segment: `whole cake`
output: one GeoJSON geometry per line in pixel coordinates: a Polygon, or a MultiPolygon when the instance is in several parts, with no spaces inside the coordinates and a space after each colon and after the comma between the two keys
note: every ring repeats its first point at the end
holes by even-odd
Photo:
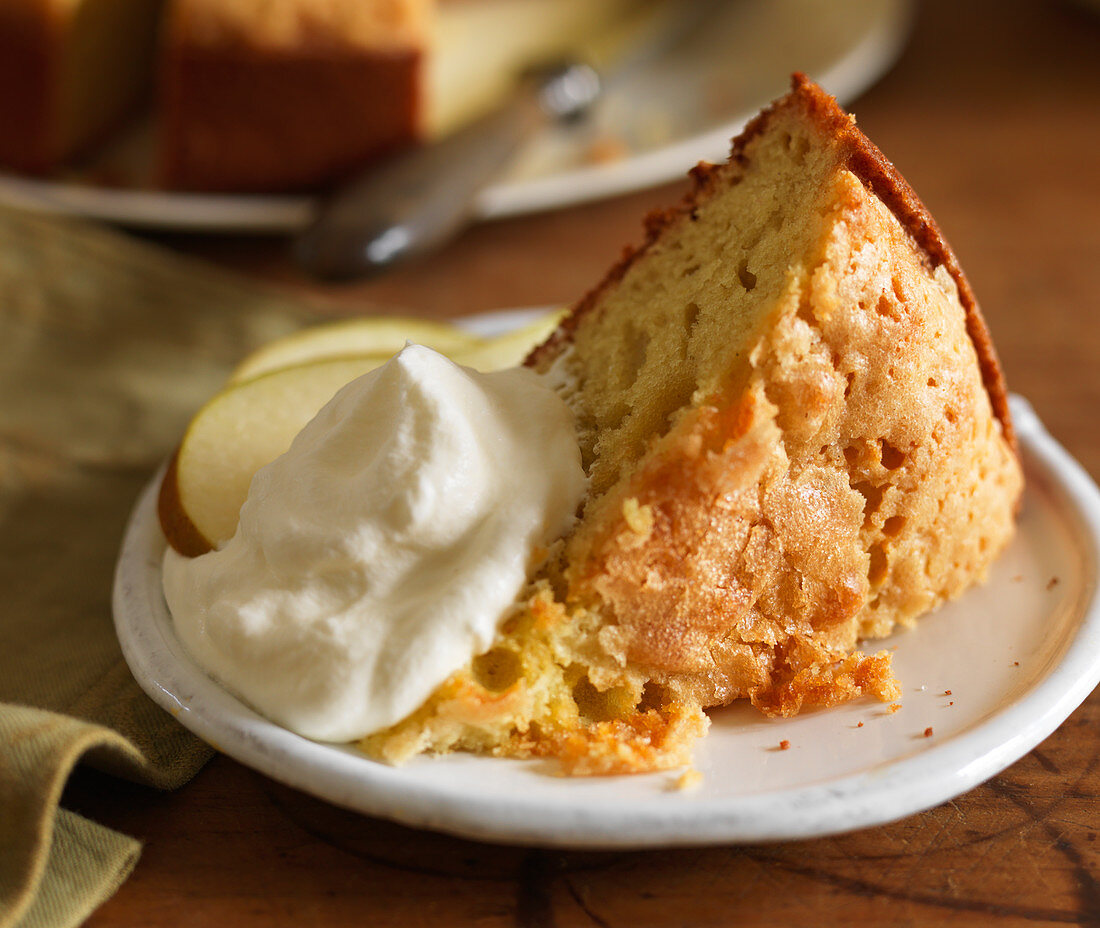
{"type": "Polygon", "coordinates": [[[799,74],[790,93],[753,120],[734,144],[728,164],[696,168],[691,191],[680,207],[649,217],[645,244],[628,252],[526,363],[552,380],[575,414],[589,487],[581,519],[532,582],[521,607],[505,621],[492,648],[455,674],[407,719],[362,741],[367,753],[395,762],[425,751],[464,750],[510,756],[554,756],[573,774],[660,769],[686,762],[692,740],[706,729],[705,709],[745,697],[768,714],[791,715],[808,705],[831,705],[861,695],[897,698],[888,655],[857,652],[858,640],[881,638],[981,581],[1012,535],[1022,480],[999,364],[970,286],[935,223],[904,180],[825,92],[799,74]]]}

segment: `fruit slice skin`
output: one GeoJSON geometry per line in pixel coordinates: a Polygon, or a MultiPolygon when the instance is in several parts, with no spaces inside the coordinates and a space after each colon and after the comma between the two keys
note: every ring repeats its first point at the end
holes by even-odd
{"type": "Polygon", "coordinates": [[[188,557],[196,557],[211,550],[213,546],[194,524],[183,507],[179,494],[178,469],[179,447],[170,459],[159,489],[157,508],[158,517],[162,530],[170,544],[176,551],[188,557]]]}
{"type": "Polygon", "coordinates": [[[401,350],[408,341],[424,345],[449,356],[455,352],[475,348],[483,344],[485,340],[450,324],[425,320],[390,317],[364,317],[325,323],[303,329],[268,343],[245,358],[230,375],[228,384],[236,384],[276,370],[329,358],[374,355],[392,355],[401,350]]]}
{"type": "Polygon", "coordinates": [[[389,360],[387,354],[352,358],[333,358],[279,370],[227,388],[210,400],[192,420],[162,482],[158,504],[160,523],[170,545],[184,555],[197,556],[228,540],[236,530],[240,507],[245,501],[253,473],[288,449],[297,432],[346,384],[389,360]]]}

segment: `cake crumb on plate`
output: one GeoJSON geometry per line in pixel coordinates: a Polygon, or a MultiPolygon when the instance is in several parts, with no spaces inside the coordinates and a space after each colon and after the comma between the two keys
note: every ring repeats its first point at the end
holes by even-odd
{"type": "Polygon", "coordinates": [[[694,768],[688,768],[678,777],[674,781],[671,788],[675,791],[686,791],[696,788],[702,784],[704,777],[701,771],[694,768]]]}

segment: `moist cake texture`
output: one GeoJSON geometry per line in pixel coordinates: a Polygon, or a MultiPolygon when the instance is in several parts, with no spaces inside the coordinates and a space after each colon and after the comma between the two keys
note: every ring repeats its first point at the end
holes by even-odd
{"type": "Polygon", "coordinates": [[[864,694],[894,700],[899,692],[887,654],[856,651],[859,640],[881,638],[981,581],[1011,536],[1022,482],[1000,369],[975,298],[949,246],[909,186],[826,93],[799,74],[790,93],[756,118],[736,141],[728,164],[696,168],[691,192],[678,208],[648,217],[645,244],[626,254],[527,363],[553,380],[575,414],[590,490],[581,518],[504,626],[495,647],[451,678],[411,718],[362,742],[367,752],[394,762],[424,751],[467,750],[509,756],[554,756],[573,774],[661,769],[687,761],[693,739],[707,729],[703,709],[746,697],[767,714],[792,715],[808,705],[832,705],[864,694]]]}

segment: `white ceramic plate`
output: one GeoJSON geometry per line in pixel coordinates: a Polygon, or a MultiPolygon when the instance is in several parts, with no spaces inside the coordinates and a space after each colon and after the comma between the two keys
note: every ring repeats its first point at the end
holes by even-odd
{"type": "MultiPolygon", "coordinates": [[[[853,99],[889,68],[904,45],[912,15],[912,0],[739,0],[729,3],[702,37],[648,70],[612,87],[585,126],[544,132],[518,159],[508,176],[485,190],[476,203],[475,214],[484,219],[527,213],[618,194],[678,178],[697,160],[725,161],[730,140],[759,108],[786,90],[792,70],[805,71],[843,102],[853,99]],[[593,154],[610,141],[626,148],[626,157],[600,164],[593,154]]],[[[89,183],[37,180],[0,173],[0,202],[38,210],[83,215],[138,227],[197,231],[284,232],[301,228],[312,218],[313,200],[302,196],[172,194],[140,189],[98,187],[89,183]]]]}
{"type": "MultiPolygon", "coordinates": [[[[117,567],[113,604],[117,631],[126,659],[141,686],[184,725],[225,753],[278,780],[352,810],[474,838],[515,843],[578,847],[631,847],[744,842],[816,836],[884,823],[946,801],[1001,771],[1047,737],[1087,696],[1100,679],[1100,604],[1096,595],[1100,549],[1100,492],[1078,464],[1050,437],[1025,401],[1013,398],[1028,483],[1017,536],[986,584],[920,622],[917,629],[888,638],[904,690],[900,712],[867,700],[786,720],[769,720],[745,706],[714,711],[711,732],[697,747],[696,765],[705,778],[693,791],[674,791],[675,773],[588,779],[560,779],[544,763],[463,756],[419,759],[400,769],[377,764],[349,747],[311,742],[263,719],[212,681],[192,662],[176,637],[161,591],[160,564],[165,544],[155,517],[156,480],[149,485],[132,515],[117,567]]],[[[483,317],[481,329],[500,327],[483,317]]]]}

